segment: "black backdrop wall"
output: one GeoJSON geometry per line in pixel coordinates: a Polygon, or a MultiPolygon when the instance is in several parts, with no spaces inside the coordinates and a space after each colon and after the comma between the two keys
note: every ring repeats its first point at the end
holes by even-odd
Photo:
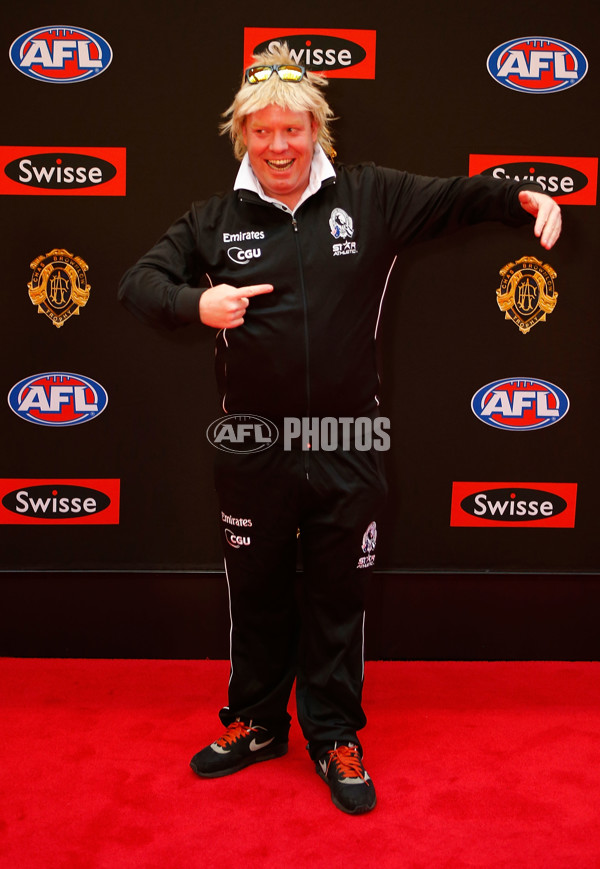
{"type": "Polygon", "coordinates": [[[311,0],[297,10],[259,11],[238,0],[218,8],[203,2],[174,0],[168,5],[33,2],[4,12],[0,83],[4,116],[0,174],[3,254],[2,387],[7,398],[2,416],[0,536],[3,598],[0,655],[226,656],[227,609],[212,483],[213,448],[204,433],[220,411],[212,375],[213,335],[202,327],[157,333],[134,320],[115,301],[119,277],[194,200],[230,187],[238,164],[216,128],[238,85],[248,50],[261,41],[285,36],[321,71],[329,69],[338,158],[347,163],[367,160],[424,174],[447,176],[478,171],[543,176],[564,207],[564,234],[556,248],[546,254],[528,229],[486,225],[405,253],[392,274],[380,324],[383,412],[391,420],[390,499],[380,529],[367,636],[371,657],[598,657],[595,606],[600,592],[597,532],[598,455],[598,211],[596,203],[598,140],[598,6],[593,2],[509,0],[490,13],[471,0],[457,6],[354,1],[329,9],[311,0]],[[529,287],[520,317],[540,314],[540,286],[550,298],[546,320],[520,328],[496,303],[502,268],[517,262],[516,294],[529,287]],[[82,302],[79,313],[65,318],[72,300],[82,302]],[[552,505],[534,516],[532,502],[552,505]],[[497,412],[481,414],[490,398],[497,412]]]}

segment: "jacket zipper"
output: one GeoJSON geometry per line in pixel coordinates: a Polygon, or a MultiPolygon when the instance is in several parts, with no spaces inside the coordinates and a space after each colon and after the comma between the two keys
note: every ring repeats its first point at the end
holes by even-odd
{"type": "MultiPolygon", "coordinates": [[[[311,401],[310,378],[310,355],[308,321],[308,306],[300,244],[298,235],[299,231],[295,216],[290,213],[296,243],[304,316],[305,365],[306,373],[306,418],[310,420],[311,401]]],[[[245,191],[239,193],[239,200],[249,202],[267,207],[275,208],[277,207],[262,200],[258,195],[245,191]]],[[[309,479],[309,459],[310,449],[305,449],[303,444],[305,477],[309,479]]],[[[327,178],[322,186],[327,186],[336,182],[334,178],[327,178]]]]}
{"type": "MultiPolygon", "coordinates": [[[[308,305],[299,237],[299,231],[296,219],[292,214],[292,224],[296,241],[301,291],[303,303],[304,324],[305,360],[306,382],[305,380],[306,392],[306,418],[310,421],[311,415],[310,363],[310,355],[308,313],[308,305]]],[[[304,467],[306,478],[309,479],[309,462],[310,448],[304,449],[305,445],[302,443],[302,450],[304,454],[304,467]]]]}

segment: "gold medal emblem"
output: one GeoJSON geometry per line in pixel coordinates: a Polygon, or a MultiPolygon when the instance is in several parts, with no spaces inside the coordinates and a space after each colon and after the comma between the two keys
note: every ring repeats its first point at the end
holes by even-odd
{"type": "Polygon", "coordinates": [[[91,286],[86,282],[85,274],[89,266],[79,257],[74,257],[65,249],[54,249],[44,256],[39,256],[29,265],[33,270],[31,282],[28,284],[29,296],[33,304],[38,306],[38,313],[44,313],[58,329],[73,315],[78,315],[81,307],[85,306],[89,298],[91,286]]]}
{"type": "Polygon", "coordinates": [[[505,314],[506,319],[512,319],[523,334],[527,334],[536,324],[546,320],[546,315],[552,313],[556,305],[558,295],[554,287],[554,279],[558,276],[552,267],[533,257],[523,257],[515,263],[510,263],[500,270],[502,281],[496,292],[498,306],[505,314]]]}

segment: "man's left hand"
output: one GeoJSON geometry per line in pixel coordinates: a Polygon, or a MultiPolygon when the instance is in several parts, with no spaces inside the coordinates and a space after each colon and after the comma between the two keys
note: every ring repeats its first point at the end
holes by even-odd
{"type": "Polygon", "coordinates": [[[562,226],[561,209],[551,197],[545,194],[528,190],[521,190],[518,195],[521,206],[529,213],[536,217],[534,232],[536,236],[540,238],[540,243],[545,248],[550,250],[560,236],[562,226]]]}

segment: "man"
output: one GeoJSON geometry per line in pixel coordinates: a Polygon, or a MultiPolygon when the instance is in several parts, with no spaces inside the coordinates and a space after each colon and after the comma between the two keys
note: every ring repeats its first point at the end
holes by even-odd
{"type": "Polygon", "coordinates": [[[309,434],[252,454],[218,453],[215,472],[231,610],[231,663],[228,704],[219,714],[226,732],[192,758],[191,767],[201,777],[219,777],[286,753],[290,721],[287,706],[295,678],[298,718],[318,773],[330,787],[333,804],[350,814],[367,812],[376,806],[375,786],[364,768],[358,732],[367,722],[362,708],[364,605],[366,583],[374,562],[377,510],[386,491],[380,453],[359,443],[352,421],[378,422],[375,338],[382,299],[392,267],[404,246],[483,220],[499,220],[515,226],[535,219],[535,233],[549,249],[560,234],[560,209],[535,185],[476,178],[432,179],[370,165],[334,168],[330,123],[332,112],[322,93],[326,80],[293,63],[286,46],[270,47],[246,73],[224,124],[241,165],[233,191],[195,204],[123,278],[119,296],[129,309],[146,321],[171,326],[201,322],[216,329],[216,371],[225,414],[261,415],[280,427],[290,418],[318,421],[309,434]],[[348,426],[334,449],[320,450],[315,434],[323,417],[348,426]],[[302,580],[295,588],[298,537],[303,561],[302,580]]]}

